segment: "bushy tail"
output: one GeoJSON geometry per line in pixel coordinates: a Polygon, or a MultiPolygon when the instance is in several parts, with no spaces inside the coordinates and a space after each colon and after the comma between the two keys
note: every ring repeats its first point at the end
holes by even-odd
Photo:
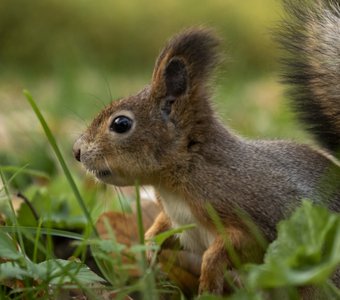
{"type": "Polygon", "coordinates": [[[281,27],[280,40],[282,46],[288,53],[284,60],[285,68],[284,81],[291,85],[291,94],[294,106],[300,118],[310,131],[322,145],[335,152],[340,151],[340,0],[284,0],[286,15],[281,27]]]}

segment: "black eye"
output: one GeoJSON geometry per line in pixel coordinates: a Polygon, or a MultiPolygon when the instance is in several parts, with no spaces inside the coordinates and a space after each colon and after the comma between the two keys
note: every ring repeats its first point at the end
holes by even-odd
{"type": "Polygon", "coordinates": [[[110,126],[110,130],[111,130],[117,133],[124,133],[131,129],[132,125],[132,120],[129,118],[125,116],[119,116],[115,118],[114,118],[110,126]]]}

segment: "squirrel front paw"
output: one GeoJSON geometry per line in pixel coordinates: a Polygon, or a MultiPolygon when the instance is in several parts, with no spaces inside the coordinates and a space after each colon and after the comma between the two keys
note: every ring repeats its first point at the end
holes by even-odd
{"type": "Polygon", "coordinates": [[[243,288],[243,283],[239,273],[235,270],[228,270],[225,277],[223,274],[208,274],[202,273],[200,279],[199,287],[199,291],[198,291],[200,295],[206,293],[218,295],[222,295],[229,294],[233,292],[235,287],[238,288],[243,288]]]}
{"type": "Polygon", "coordinates": [[[224,280],[223,276],[209,276],[212,274],[206,274],[202,273],[200,277],[199,284],[199,289],[198,291],[199,295],[205,294],[205,293],[217,295],[222,295],[223,293],[224,280]]]}

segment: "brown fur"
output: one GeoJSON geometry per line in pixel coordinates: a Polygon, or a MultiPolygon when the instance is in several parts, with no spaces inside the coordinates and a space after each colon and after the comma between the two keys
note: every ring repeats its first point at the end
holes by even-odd
{"type": "Polygon", "coordinates": [[[219,294],[223,293],[223,282],[224,266],[231,271],[236,267],[225,247],[225,235],[242,261],[260,261],[264,250],[250,232],[248,219],[255,223],[268,241],[272,241],[276,236],[276,224],[290,213],[305,198],[324,203],[340,212],[340,186],[333,187],[332,199],[328,199],[329,182],[325,176],[333,164],[327,157],[307,146],[285,141],[249,141],[231,133],[217,118],[211,107],[210,78],[219,61],[218,40],[211,31],[203,28],[194,28],[177,35],[167,43],[157,60],[151,84],[136,95],[112,103],[102,111],[75,144],[74,151],[77,158],[103,182],[118,185],[134,185],[137,179],[140,184],[152,184],[159,193],[162,211],[146,235],[148,239],[167,229],[193,222],[198,226],[178,236],[183,248],[202,256],[200,292],[207,291],[219,294]],[[133,121],[133,128],[122,135],[109,129],[112,119],[118,115],[128,115],[133,121]],[[213,220],[209,206],[214,210],[224,227],[222,234],[213,220]],[[104,176],[98,171],[110,171],[104,176]]]}

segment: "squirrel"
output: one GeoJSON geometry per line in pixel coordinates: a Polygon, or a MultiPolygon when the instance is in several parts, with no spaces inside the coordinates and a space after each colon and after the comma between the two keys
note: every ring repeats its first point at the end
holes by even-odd
{"type": "MultiPolygon", "coordinates": [[[[269,243],[276,238],[276,224],[285,218],[306,198],[325,205],[333,211],[340,212],[340,180],[334,180],[334,175],[340,176],[339,163],[334,156],[340,145],[340,93],[338,89],[340,76],[339,60],[340,38],[340,3],[334,0],[320,1],[311,5],[304,1],[285,1],[288,16],[283,22],[281,41],[289,52],[285,61],[287,68],[283,78],[292,85],[292,100],[302,120],[307,124],[326,150],[319,150],[309,146],[289,141],[249,140],[238,136],[223,125],[212,108],[211,78],[221,61],[219,37],[210,29],[202,27],[189,28],[171,38],[160,53],[156,61],[150,84],[135,95],[113,102],[97,115],[85,132],[78,138],[73,147],[74,156],[79,161],[103,183],[121,186],[133,185],[137,182],[142,185],[152,185],[157,192],[161,211],[146,234],[146,239],[150,240],[159,233],[187,224],[195,223],[196,227],[177,235],[181,247],[202,257],[199,285],[199,293],[208,292],[218,294],[223,294],[225,269],[232,270],[236,267],[226,248],[224,233],[241,262],[262,262],[264,253],[263,247],[254,235],[249,225],[249,219],[257,226],[269,243]],[[222,233],[212,218],[212,211],[217,215],[223,227],[222,233]],[[327,176],[331,170],[333,175],[331,181],[327,176]]],[[[338,271],[332,280],[340,287],[340,275],[338,271]]]]}

